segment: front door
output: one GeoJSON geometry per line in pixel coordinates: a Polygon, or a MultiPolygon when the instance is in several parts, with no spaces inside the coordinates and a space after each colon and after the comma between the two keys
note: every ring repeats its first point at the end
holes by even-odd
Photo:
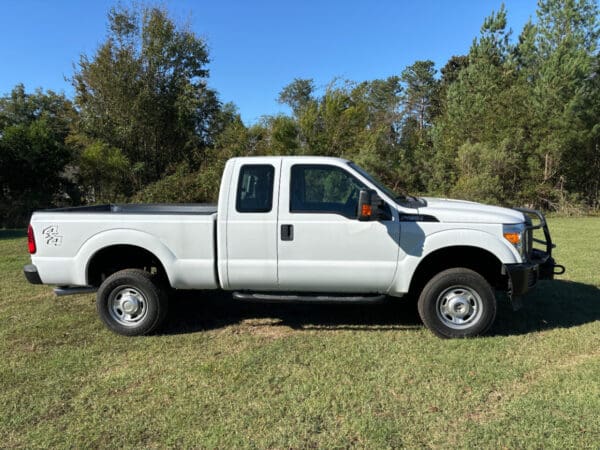
{"type": "Polygon", "coordinates": [[[394,279],[399,251],[399,235],[398,216],[394,213],[391,220],[362,222],[357,220],[358,195],[364,184],[344,167],[327,164],[307,164],[284,159],[282,165],[282,178],[279,208],[278,270],[279,290],[291,291],[363,293],[386,292],[394,279]]]}

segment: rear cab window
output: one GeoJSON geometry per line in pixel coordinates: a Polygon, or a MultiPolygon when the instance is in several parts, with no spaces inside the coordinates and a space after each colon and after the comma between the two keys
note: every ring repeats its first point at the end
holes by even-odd
{"type": "Polygon", "coordinates": [[[270,212],[272,208],[273,193],[274,185],[274,166],[267,164],[246,164],[241,167],[239,175],[236,199],[236,210],[241,213],[263,213],[270,212]]]}

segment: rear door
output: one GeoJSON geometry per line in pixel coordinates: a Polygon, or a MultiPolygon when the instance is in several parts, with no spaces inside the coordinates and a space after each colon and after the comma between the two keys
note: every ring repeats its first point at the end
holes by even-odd
{"type": "Polygon", "coordinates": [[[397,213],[390,209],[393,214],[391,220],[361,222],[357,220],[358,193],[366,185],[341,165],[325,164],[308,164],[291,159],[284,159],[282,163],[282,174],[280,186],[278,253],[279,257],[278,268],[279,286],[280,290],[324,292],[387,292],[395,275],[399,250],[399,229],[397,213]]]}
{"type": "Polygon", "coordinates": [[[241,159],[237,160],[233,173],[238,174],[229,193],[227,227],[227,256],[229,289],[271,290],[277,288],[277,228],[278,194],[281,158],[274,158],[241,159]]]}

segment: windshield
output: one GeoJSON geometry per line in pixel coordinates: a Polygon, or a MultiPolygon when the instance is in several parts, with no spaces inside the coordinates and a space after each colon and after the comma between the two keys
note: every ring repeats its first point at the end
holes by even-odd
{"type": "Polygon", "coordinates": [[[397,200],[395,201],[402,200],[406,200],[406,197],[403,195],[399,195],[386,186],[380,181],[367,172],[359,166],[352,162],[347,163],[355,170],[370,182],[392,199],[397,200]]]}

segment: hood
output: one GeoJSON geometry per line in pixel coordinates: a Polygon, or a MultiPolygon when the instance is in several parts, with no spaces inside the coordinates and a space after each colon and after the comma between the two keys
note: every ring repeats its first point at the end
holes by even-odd
{"type": "Polygon", "coordinates": [[[521,223],[525,220],[524,215],[520,212],[512,209],[495,206],[492,206],[474,202],[459,200],[425,197],[427,205],[418,208],[419,214],[424,214],[433,216],[442,222],[467,223],[486,223],[490,224],[494,223],[503,224],[521,223]]]}

